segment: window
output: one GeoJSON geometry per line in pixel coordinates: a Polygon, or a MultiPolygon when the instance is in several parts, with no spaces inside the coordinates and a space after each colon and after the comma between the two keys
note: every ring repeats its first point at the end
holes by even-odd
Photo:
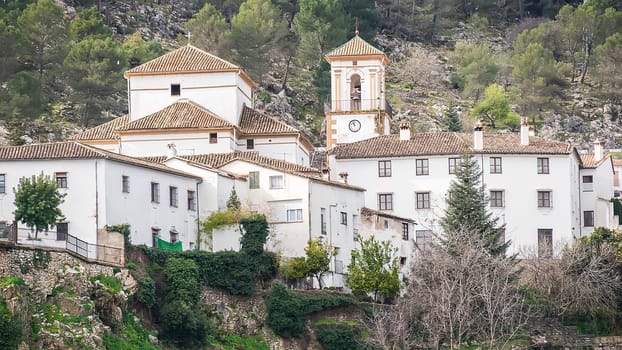
{"type": "Polygon", "coordinates": [[[178,207],[178,191],[177,187],[169,186],[169,205],[172,207],[178,207]]]}
{"type": "Polygon", "coordinates": [[[4,174],[0,174],[0,193],[6,193],[6,175],[4,174]]]}
{"type": "Polygon", "coordinates": [[[55,177],[58,189],[59,188],[67,188],[67,173],[65,172],[57,172],[56,174],[55,172],[55,177]]]}
{"type": "Polygon", "coordinates": [[[157,241],[159,237],[160,229],[158,228],[152,228],[152,247],[155,248],[158,246],[157,241]]]}
{"type": "Polygon", "coordinates": [[[151,185],[151,202],[155,203],[159,203],[160,201],[160,190],[159,183],[152,182],[151,185]]]}
{"type": "Polygon", "coordinates": [[[416,208],[419,209],[429,209],[430,207],[430,193],[428,192],[417,192],[416,195],[416,208]]]}
{"type": "Polygon", "coordinates": [[[542,258],[548,258],[552,257],[553,253],[553,248],[552,229],[538,229],[538,256],[542,258]]]}
{"type": "Polygon", "coordinates": [[[490,193],[490,206],[493,207],[504,207],[504,191],[498,190],[491,190],[490,193]]]}
{"type": "Polygon", "coordinates": [[[416,159],[416,175],[420,176],[421,175],[429,175],[429,163],[428,159],[416,159]]]}
{"type": "Polygon", "coordinates": [[[415,244],[419,251],[424,252],[429,251],[431,244],[433,243],[434,237],[431,230],[416,230],[415,244]]]}
{"type": "Polygon", "coordinates": [[[344,225],[347,225],[347,213],[345,212],[340,212],[340,223],[344,225]]]}
{"type": "Polygon", "coordinates": [[[391,193],[387,194],[378,194],[378,206],[379,210],[393,210],[392,203],[393,205],[393,198],[391,193]]]}
{"type": "Polygon", "coordinates": [[[391,177],[392,175],[391,162],[390,160],[387,160],[383,161],[378,161],[378,176],[381,177],[391,177]]]}
{"type": "Polygon", "coordinates": [[[326,214],[326,210],[325,208],[321,208],[321,234],[323,235],[327,235],[327,231],[326,214]]]}
{"type": "Polygon", "coordinates": [[[549,174],[549,158],[537,158],[537,173],[540,174],[549,174]]]}
{"type": "Polygon", "coordinates": [[[287,222],[293,222],[302,221],[302,209],[288,209],[287,212],[287,222]]]}
{"type": "Polygon", "coordinates": [[[209,143],[212,144],[216,144],[218,141],[218,134],[216,133],[210,133],[209,136],[209,143]]]}
{"type": "Polygon", "coordinates": [[[551,206],[551,191],[539,191],[537,192],[538,198],[538,207],[541,208],[550,208],[551,206]]]}
{"type": "Polygon", "coordinates": [[[491,157],[490,160],[490,173],[493,174],[501,174],[502,172],[502,158],[500,157],[491,157]]]}
{"type": "Polygon", "coordinates": [[[248,176],[249,184],[249,189],[256,189],[260,188],[259,183],[259,172],[257,171],[251,171],[253,172],[249,172],[249,178],[248,176]]]}
{"type": "Polygon", "coordinates": [[[196,209],[196,204],[195,191],[188,190],[187,193],[187,209],[193,211],[197,210],[196,209]]]}
{"type": "Polygon", "coordinates": [[[459,158],[449,158],[448,161],[448,173],[451,174],[455,174],[456,172],[456,170],[459,164],[459,158]]]}
{"type": "Polygon", "coordinates": [[[408,240],[409,238],[409,224],[407,223],[402,223],[402,239],[404,240],[408,240]]]}
{"type": "Polygon", "coordinates": [[[359,219],[358,215],[353,215],[352,222],[353,220],[353,239],[354,241],[358,240],[359,236],[359,219]]]}
{"type": "Polygon", "coordinates": [[[389,221],[385,219],[382,221],[384,221],[383,226],[384,224],[384,229],[388,229],[389,227],[389,221]]]}
{"type": "Polygon", "coordinates": [[[122,176],[122,192],[124,193],[128,193],[130,192],[129,181],[129,176],[122,176]]]}
{"type": "Polygon", "coordinates": [[[283,187],[283,176],[281,175],[277,175],[279,176],[271,176],[269,177],[270,181],[270,189],[282,189],[283,187]]]}
{"type": "Polygon", "coordinates": [[[178,240],[179,233],[174,227],[169,231],[170,237],[170,243],[176,243],[178,240]]]}
{"type": "Polygon", "coordinates": [[[594,211],[584,211],[584,227],[594,227],[594,211]]]}
{"type": "Polygon", "coordinates": [[[407,259],[407,257],[402,257],[404,256],[400,257],[400,266],[402,266],[406,265],[407,259]]]}
{"type": "Polygon", "coordinates": [[[171,84],[170,88],[171,96],[180,96],[181,88],[180,89],[180,84],[171,84]]]}
{"type": "Polygon", "coordinates": [[[56,226],[57,237],[56,240],[61,241],[66,241],[66,240],[68,233],[68,223],[57,223],[56,226]]]}
{"type": "Polygon", "coordinates": [[[589,175],[585,175],[587,176],[582,176],[583,187],[583,191],[585,192],[589,192],[593,191],[593,176],[589,175]]]}
{"type": "Polygon", "coordinates": [[[250,150],[254,149],[254,139],[247,139],[246,142],[246,148],[250,150]]]}
{"type": "Polygon", "coordinates": [[[9,231],[8,228],[6,221],[0,221],[0,237],[7,238],[8,236],[9,231]]]}

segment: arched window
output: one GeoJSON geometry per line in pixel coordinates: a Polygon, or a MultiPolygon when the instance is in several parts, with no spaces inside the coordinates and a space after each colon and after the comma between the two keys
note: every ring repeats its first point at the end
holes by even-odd
{"type": "Polygon", "coordinates": [[[361,109],[361,80],[359,74],[353,74],[350,79],[350,86],[351,108],[352,111],[357,111],[361,109]]]}

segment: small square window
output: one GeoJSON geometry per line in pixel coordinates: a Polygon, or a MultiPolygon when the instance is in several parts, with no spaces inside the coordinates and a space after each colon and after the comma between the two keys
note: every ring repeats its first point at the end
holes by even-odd
{"type": "Polygon", "coordinates": [[[209,136],[209,143],[212,144],[216,144],[218,141],[218,134],[216,133],[210,133],[209,136]]]}
{"type": "Polygon", "coordinates": [[[451,174],[455,174],[459,163],[459,158],[449,158],[448,161],[448,173],[451,174]]]}
{"type": "Polygon", "coordinates": [[[122,176],[122,192],[125,193],[129,193],[130,191],[129,176],[122,176]]]}
{"type": "Polygon", "coordinates": [[[378,176],[381,177],[391,177],[392,175],[391,162],[390,160],[380,160],[382,161],[378,161],[378,176]]]}
{"type": "Polygon", "coordinates": [[[427,159],[416,159],[416,175],[419,176],[425,175],[429,175],[429,160],[427,159]]]}
{"type": "Polygon", "coordinates": [[[159,203],[160,201],[160,190],[159,183],[152,182],[151,185],[151,202],[154,203],[159,203]]]}
{"type": "Polygon", "coordinates": [[[400,266],[402,266],[406,265],[407,259],[407,257],[400,257],[400,266]]]}
{"type": "Polygon", "coordinates": [[[181,91],[180,84],[171,84],[170,89],[171,96],[180,96],[181,91]]]}
{"type": "Polygon", "coordinates": [[[251,171],[253,172],[249,172],[248,180],[249,182],[249,189],[256,189],[260,188],[259,181],[259,172],[257,171],[251,171]]]}
{"type": "Polygon", "coordinates": [[[409,238],[409,224],[407,223],[402,223],[402,239],[404,240],[408,240],[409,238]]]}
{"type": "Polygon", "coordinates": [[[302,215],[302,209],[288,209],[287,212],[287,222],[298,222],[303,220],[302,215]]]}
{"type": "Polygon", "coordinates": [[[158,228],[152,228],[152,246],[153,248],[157,248],[158,246],[158,240],[160,232],[160,229],[158,228]]]}
{"type": "Polygon", "coordinates": [[[549,158],[537,158],[537,173],[540,174],[549,174],[549,158]]]}
{"type": "Polygon", "coordinates": [[[417,192],[416,195],[416,209],[429,209],[430,207],[430,192],[417,192]]]}
{"type": "Polygon", "coordinates": [[[345,212],[340,212],[340,223],[344,225],[347,225],[347,213],[345,212]]]}
{"type": "Polygon", "coordinates": [[[249,151],[250,150],[254,149],[254,139],[247,139],[246,142],[246,147],[249,151]]]}
{"type": "Polygon", "coordinates": [[[277,175],[279,176],[271,176],[269,177],[270,181],[270,189],[282,189],[283,187],[283,176],[281,175],[277,175]]]}
{"type": "Polygon", "coordinates": [[[425,252],[430,250],[431,245],[434,241],[434,237],[431,230],[416,230],[415,235],[416,233],[415,242],[416,246],[419,251],[421,252],[425,252]]]}
{"type": "Polygon", "coordinates": [[[169,203],[171,207],[178,207],[178,191],[177,187],[170,186],[169,189],[169,203]]]}
{"type": "Polygon", "coordinates": [[[504,207],[504,191],[498,190],[491,190],[490,193],[490,206],[493,207],[504,207]]]}
{"type": "Polygon", "coordinates": [[[187,209],[193,211],[197,210],[196,209],[196,204],[195,191],[189,191],[191,190],[187,191],[187,209]]]}
{"type": "Polygon", "coordinates": [[[537,192],[538,198],[538,207],[541,208],[548,208],[552,207],[552,192],[550,191],[539,191],[537,192]]]}
{"type": "Polygon", "coordinates": [[[378,206],[379,210],[393,210],[393,205],[392,207],[393,202],[393,198],[392,194],[378,194],[378,206]]]}
{"type": "Polygon", "coordinates": [[[0,174],[0,193],[6,193],[6,175],[4,174],[0,174]]]}
{"type": "Polygon", "coordinates": [[[61,241],[66,241],[68,233],[68,223],[57,223],[56,226],[57,237],[56,240],[61,241]]]}
{"type": "Polygon", "coordinates": [[[594,211],[584,211],[584,227],[594,227],[594,211]]]}
{"type": "Polygon", "coordinates": [[[500,157],[491,157],[490,160],[490,173],[493,174],[501,174],[502,172],[502,158],[500,157]]]}
{"type": "Polygon", "coordinates": [[[58,189],[59,188],[67,188],[68,184],[67,177],[67,173],[65,172],[57,172],[56,174],[55,172],[55,177],[58,189]]]}
{"type": "Polygon", "coordinates": [[[170,237],[170,243],[176,243],[178,240],[179,232],[174,229],[174,228],[169,231],[170,237]]]}

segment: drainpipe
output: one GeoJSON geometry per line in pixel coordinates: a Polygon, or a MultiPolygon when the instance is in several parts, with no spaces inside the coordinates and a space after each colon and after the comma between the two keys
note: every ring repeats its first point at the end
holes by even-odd
{"type": "MultiPolygon", "coordinates": [[[[200,227],[200,204],[199,186],[203,181],[202,179],[195,184],[196,191],[195,198],[196,202],[197,224],[197,236],[199,235],[200,227]]],[[[195,239],[195,250],[200,250],[200,248],[197,243],[196,240],[196,236],[195,239]]]]}
{"type": "Polygon", "coordinates": [[[98,187],[99,183],[98,178],[98,160],[95,160],[95,213],[96,235],[96,242],[94,243],[98,244],[99,242],[99,196],[98,187]]]}
{"type": "MultiPolygon", "coordinates": [[[[330,210],[331,207],[337,208],[338,204],[337,203],[335,204],[329,204],[329,217],[329,221],[331,225],[329,231],[329,242],[330,246],[334,246],[332,244],[333,240],[332,238],[333,228],[332,230],[333,225],[332,218],[332,210],[330,210]]],[[[331,259],[332,261],[333,259],[333,270],[331,275],[332,277],[332,282],[333,286],[335,285],[336,261],[336,256],[331,259]]]]}

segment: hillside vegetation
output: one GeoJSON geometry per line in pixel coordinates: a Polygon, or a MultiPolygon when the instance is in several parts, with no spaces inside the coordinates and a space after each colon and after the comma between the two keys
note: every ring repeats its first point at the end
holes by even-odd
{"type": "Polygon", "coordinates": [[[351,38],[357,27],[362,37],[385,51],[391,60],[385,93],[396,111],[395,121],[410,120],[417,131],[467,129],[477,119],[481,119],[491,128],[515,130],[520,116],[528,116],[541,135],[585,144],[599,136],[610,147],[618,147],[622,142],[619,122],[622,78],[619,59],[622,55],[622,4],[612,0],[567,1],[413,0],[319,0],[297,1],[274,0],[186,1],[170,0],[148,1],[39,0],[8,0],[0,4],[0,102],[0,121],[6,131],[6,142],[17,145],[25,142],[60,140],[80,128],[90,127],[127,112],[124,71],[186,43],[189,37],[192,44],[240,65],[258,82],[257,106],[293,125],[306,128],[316,137],[316,145],[322,145],[323,106],[329,97],[329,66],[322,58],[327,52],[351,38]]]}

